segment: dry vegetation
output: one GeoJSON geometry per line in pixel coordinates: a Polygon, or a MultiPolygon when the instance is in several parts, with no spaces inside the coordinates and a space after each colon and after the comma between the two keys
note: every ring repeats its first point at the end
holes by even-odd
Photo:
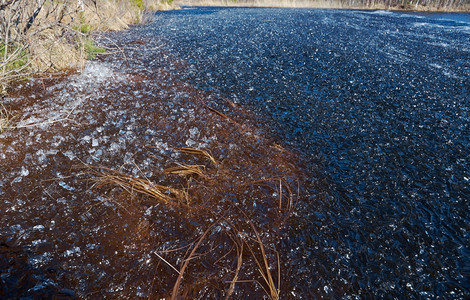
{"type": "Polygon", "coordinates": [[[0,133],[10,128],[10,125],[12,121],[13,117],[13,116],[9,110],[1,103],[0,104],[0,133]]]}
{"type": "MultiPolygon", "coordinates": [[[[82,69],[86,59],[94,59],[98,53],[105,52],[105,49],[95,45],[91,33],[97,31],[121,30],[126,28],[131,24],[139,23],[145,20],[146,11],[169,9],[173,8],[172,0],[77,0],[53,1],[39,0],[35,1],[27,0],[0,0],[0,99],[7,94],[8,88],[13,81],[24,79],[34,74],[45,72],[53,72],[68,69],[82,69]]],[[[10,118],[3,106],[0,115],[0,130],[5,130],[8,126],[10,118]]]]}
{"type": "MultiPolygon", "coordinates": [[[[147,178],[142,171],[138,176],[126,174],[126,166],[116,169],[86,165],[83,172],[93,184],[93,190],[106,195],[111,190],[120,189],[126,194],[115,198],[123,209],[138,198],[149,205],[160,205],[172,211],[177,211],[179,222],[187,222],[191,224],[202,224],[195,230],[200,233],[198,238],[193,241],[188,240],[186,248],[154,252],[160,260],[177,273],[171,294],[171,299],[193,297],[206,287],[218,284],[219,293],[227,299],[237,293],[239,284],[250,284],[258,288],[271,299],[279,299],[281,288],[281,266],[279,254],[277,249],[279,230],[284,226],[294,210],[295,202],[299,195],[298,178],[295,174],[295,167],[289,164],[288,160],[292,159],[291,155],[279,146],[270,146],[264,151],[273,155],[256,161],[242,160],[237,165],[243,172],[234,171],[234,160],[218,162],[209,151],[186,147],[172,148],[185,161],[196,162],[192,164],[169,160],[169,166],[153,179],[147,178]],[[275,162],[284,175],[262,178],[273,175],[274,171],[264,165],[269,161],[275,162]],[[179,266],[171,263],[176,255],[181,262],[179,266]],[[241,173],[245,173],[246,178],[240,177],[241,173]],[[257,176],[262,179],[253,180],[257,176]]],[[[132,167],[139,169],[138,165],[134,162],[132,167]]]]}
{"type": "Polygon", "coordinates": [[[39,0],[35,1],[25,0],[0,0],[0,92],[5,93],[10,82],[38,72],[62,70],[62,69],[82,67],[85,59],[94,57],[94,53],[102,50],[95,46],[90,36],[91,31],[120,30],[127,28],[129,24],[139,23],[144,20],[144,11],[170,8],[170,2],[166,0],[77,0],[53,1],[39,0]]]}

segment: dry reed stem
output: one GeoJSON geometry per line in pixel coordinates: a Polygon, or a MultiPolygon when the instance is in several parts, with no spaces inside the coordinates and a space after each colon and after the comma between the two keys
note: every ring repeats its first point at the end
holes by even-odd
{"type": "Polygon", "coordinates": [[[200,155],[205,157],[212,161],[213,164],[217,166],[218,164],[216,160],[214,158],[209,152],[205,150],[192,148],[186,147],[175,147],[172,149],[178,150],[184,153],[196,155],[200,155]]]}
{"type": "Polygon", "coordinates": [[[205,166],[203,165],[188,165],[178,164],[178,166],[165,169],[163,174],[174,174],[182,176],[199,175],[201,178],[208,179],[207,175],[204,172],[205,166]]]}
{"type": "Polygon", "coordinates": [[[242,125],[231,118],[229,117],[225,114],[211,107],[206,104],[203,104],[206,108],[220,116],[225,119],[226,119],[235,124],[240,126],[242,125]]]}
{"type": "Polygon", "coordinates": [[[155,251],[154,254],[156,255],[164,262],[174,270],[180,275],[180,271],[177,269],[166,260],[162,257],[155,251]]]}
{"type": "MultiPolygon", "coordinates": [[[[214,225],[210,225],[206,230],[201,237],[200,237],[190,253],[186,259],[185,259],[183,264],[181,268],[180,267],[179,275],[175,284],[172,291],[171,300],[176,300],[178,296],[178,293],[181,282],[184,272],[188,265],[190,260],[194,258],[196,251],[201,243],[213,226],[214,225]]],[[[217,222],[213,223],[216,224],[217,222]]]]}
{"type": "Polygon", "coordinates": [[[97,176],[92,179],[95,183],[96,187],[101,187],[107,185],[118,185],[127,191],[132,194],[135,192],[146,195],[152,198],[160,201],[167,205],[174,206],[178,206],[184,203],[183,199],[187,200],[188,196],[186,191],[177,189],[167,186],[156,184],[147,179],[136,178],[112,169],[103,167],[97,167],[86,165],[92,175],[97,176]]]}
{"type": "Polygon", "coordinates": [[[255,260],[256,264],[258,265],[258,269],[263,279],[268,286],[271,299],[275,300],[279,300],[280,286],[280,261],[278,252],[276,251],[277,260],[278,264],[278,283],[277,288],[274,282],[270,269],[269,264],[264,246],[258,233],[256,229],[251,220],[247,220],[253,230],[256,236],[257,241],[263,258],[263,263],[261,263],[256,256],[253,249],[246,242],[246,244],[252,255],[255,260]]]}
{"type": "Polygon", "coordinates": [[[233,279],[230,282],[230,286],[227,292],[226,298],[224,299],[228,300],[233,293],[235,288],[235,285],[238,281],[238,276],[243,263],[243,245],[244,245],[243,241],[239,242],[238,242],[236,238],[233,238],[229,235],[236,247],[237,257],[237,265],[233,279]]]}

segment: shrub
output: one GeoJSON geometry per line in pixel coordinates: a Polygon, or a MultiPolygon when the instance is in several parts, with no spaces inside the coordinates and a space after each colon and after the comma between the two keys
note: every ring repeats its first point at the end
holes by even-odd
{"type": "Polygon", "coordinates": [[[29,57],[25,46],[19,43],[10,43],[6,44],[5,42],[0,40],[0,93],[4,93],[8,84],[13,80],[22,77],[24,72],[28,69],[29,63],[29,57]]]}
{"type": "Polygon", "coordinates": [[[143,11],[145,9],[145,5],[143,0],[131,0],[132,3],[138,8],[143,11]]]}
{"type": "Polygon", "coordinates": [[[9,70],[17,69],[25,66],[28,61],[28,57],[26,51],[22,45],[17,45],[11,44],[6,47],[4,42],[0,42],[0,65],[6,64],[6,69],[9,70]]]}
{"type": "Polygon", "coordinates": [[[91,60],[95,59],[97,54],[106,52],[106,49],[103,48],[96,45],[93,40],[89,39],[90,38],[85,38],[83,42],[83,46],[86,54],[87,54],[87,59],[91,60]]]}
{"type": "Polygon", "coordinates": [[[78,31],[84,34],[86,34],[90,32],[91,30],[92,32],[92,26],[89,24],[81,24],[79,25],[73,26],[73,29],[78,31]]]}

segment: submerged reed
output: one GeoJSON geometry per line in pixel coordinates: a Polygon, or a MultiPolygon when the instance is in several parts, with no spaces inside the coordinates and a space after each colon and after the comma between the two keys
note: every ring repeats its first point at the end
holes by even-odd
{"type": "MultiPolygon", "coordinates": [[[[170,149],[193,157],[182,156],[190,161],[191,165],[176,161],[169,162],[172,166],[156,171],[152,170],[153,177],[148,179],[135,163],[132,169],[138,169],[140,173],[139,177],[127,174],[124,170],[129,169],[124,166],[116,170],[107,167],[85,166],[85,173],[91,176],[94,188],[98,189],[119,187],[125,192],[145,198],[182,213],[178,214],[182,222],[196,223],[200,225],[195,232],[198,237],[185,246],[171,251],[154,251],[160,261],[171,269],[169,276],[177,276],[168,298],[175,299],[190,297],[198,288],[194,285],[204,286],[219,281],[219,289],[225,299],[235,297],[242,287],[252,284],[259,287],[259,293],[263,293],[271,299],[279,300],[281,288],[281,264],[278,251],[265,245],[275,245],[279,229],[272,229],[272,227],[281,228],[294,209],[295,194],[289,180],[279,175],[254,179],[255,174],[263,175],[263,166],[255,166],[260,162],[255,160],[233,161],[217,161],[209,151],[187,147],[175,147],[170,149]],[[252,173],[242,178],[240,169],[245,172],[251,168],[252,173]],[[232,163],[249,165],[242,168],[238,166],[234,169],[232,163]],[[206,274],[206,269],[217,270],[206,274]],[[179,261],[180,265],[169,263],[179,261]]],[[[273,147],[273,153],[283,153],[278,148],[273,147]]]]}

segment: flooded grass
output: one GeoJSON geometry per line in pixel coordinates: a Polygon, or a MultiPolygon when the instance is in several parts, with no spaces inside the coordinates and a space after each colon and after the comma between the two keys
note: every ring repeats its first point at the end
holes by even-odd
{"type": "Polygon", "coordinates": [[[157,15],[156,23],[123,33],[111,33],[96,44],[109,50],[106,54],[87,64],[83,72],[54,77],[34,78],[18,87],[3,103],[16,118],[9,129],[0,134],[0,297],[64,298],[196,298],[270,299],[444,297],[466,298],[469,290],[465,266],[468,256],[468,143],[468,24],[462,21],[436,20],[385,11],[304,10],[217,8],[191,8],[157,15]]]}
{"type": "Polygon", "coordinates": [[[21,116],[14,124],[14,128],[0,135],[2,174],[0,193],[2,211],[0,235],[5,259],[0,267],[2,281],[1,296],[88,298],[116,297],[129,299],[163,297],[178,298],[232,298],[249,297],[278,299],[282,289],[282,270],[286,258],[279,255],[279,242],[299,196],[302,174],[296,156],[265,137],[261,129],[255,127],[249,113],[229,103],[214,108],[210,100],[212,95],[175,79],[164,69],[136,74],[129,68],[119,68],[120,60],[107,56],[106,61],[89,63],[82,73],[46,80],[36,79],[24,84],[18,92],[5,100],[21,116]]]}
{"type": "MultiPolygon", "coordinates": [[[[373,298],[468,297],[470,285],[465,281],[468,237],[469,151],[468,93],[469,79],[468,14],[424,15],[385,11],[254,8],[200,8],[187,7],[179,11],[157,14],[158,25],[141,29],[142,36],[159,36],[164,42],[164,49],[187,66],[180,76],[199,87],[218,94],[255,111],[261,124],[273,132],[282,144],[298,150],[311,174],[306,176],[308,184],[291,220],[286,247],[291,266],[282,270],[295,282],[284,281],[281,291],[289,291],[287,297],[294,299],[337,298],[373,298]]],[[[212,106],[230,117],[222,108],[212,106]]]]}

